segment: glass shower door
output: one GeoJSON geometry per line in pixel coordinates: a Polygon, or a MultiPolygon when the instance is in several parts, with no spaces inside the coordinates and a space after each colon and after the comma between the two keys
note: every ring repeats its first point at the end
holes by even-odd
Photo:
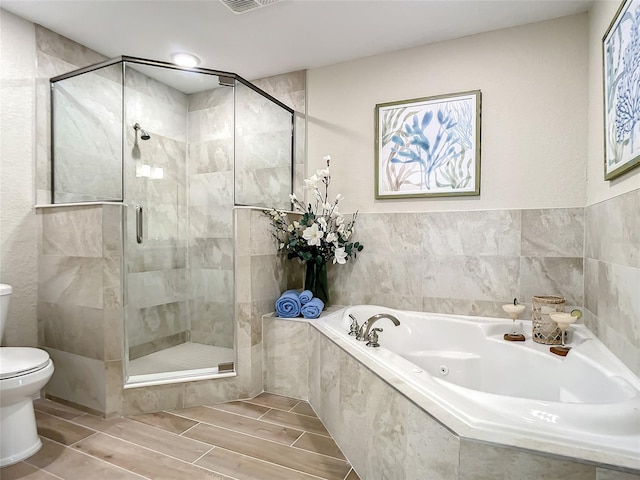
{"type": "MultiPolygon", "coordinates": [[[[209,166],[200,159],[209,151],[202,145],[209,138],[202,133],[206,123],[197,110],[206,95],[177,88],[185,72],[151,66],[125,63],[125,179],[126,227],[125,262],[127,299],[125,320],[128,358],[128,384],[214,374],[218,372],[218,364],[234,362],[233,272],[232,252],[216,254],[216,249],[233,246],[229,238],[217,238],[230,232],[232,201],[215,201],[209,191],[224,193],[229,174],[202,172],[209,166]],[[213,266],[219,256],[221,265],[213,266]],[[222,314],[226,323],[217,321],[222,314]]],[[[216,76],[207,76],[209,89],[220,88],[216,76]]]]}

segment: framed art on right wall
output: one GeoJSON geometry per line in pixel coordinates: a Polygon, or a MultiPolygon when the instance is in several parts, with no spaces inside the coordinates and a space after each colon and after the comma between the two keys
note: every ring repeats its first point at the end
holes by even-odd
{"type": "Polygon", "coordinates": [[[640,165],[640,0],[624,0],[603,38],[604,127],[605,131],[605,180],[611,180],[640,165]]]}

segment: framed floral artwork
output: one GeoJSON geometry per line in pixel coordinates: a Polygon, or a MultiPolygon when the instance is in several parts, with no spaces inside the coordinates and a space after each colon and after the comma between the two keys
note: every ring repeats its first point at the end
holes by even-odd
{"type": "Polygon", "coordinates": [[[603,38],[603,67],[605,150],[604,168],[605,180],[610,180],[640,165],[640,0],[625,0],[621,5],[603,38]]]}
{"type": "Polygon", "coordinates": [[[375,199],[383,199],[471,195],[480,195],[480,125],[481,91],[465,92],[379,104],[375,108],[375,199]]]}

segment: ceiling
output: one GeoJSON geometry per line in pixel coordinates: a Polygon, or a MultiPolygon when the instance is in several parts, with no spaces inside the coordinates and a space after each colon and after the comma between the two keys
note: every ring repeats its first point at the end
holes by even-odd
{"type": "Polygon", "coordinates": [[[33,22],[39,24],[110,57],[126,55],[164,61],[175,51],[188,51],[200,57],[202,67],[236,73],[250,80],[297,70],[314,68],[377,54],[513,26],[584,12],[592,5],[591,0],[284,0],[237,15],[218,0],[169,0],[157,1],[109,0],[1,0],[1,7],[33,22]]]}

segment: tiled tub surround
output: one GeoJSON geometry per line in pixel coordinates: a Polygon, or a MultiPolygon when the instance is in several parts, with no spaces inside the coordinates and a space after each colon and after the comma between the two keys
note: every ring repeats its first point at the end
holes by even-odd
{"type": "Polygon", "coordinates": [[[586,208],[585,229],[585,323],[635,374],[640,375],[640,188],[625,194],[586,208]]]}
{"type": "Polygon", "coordinates": [[[406,213],[359,213],[355,236],[366,248],[355,262],[329,269],[332,303],[345,305],[370,303],[409,310],[506,318],[500,306],[516,297],[528,307],[521,318],[531,319],[531,296],[538,294],[559,294],[566,298],[565,310],[574,307],[586,310],[583,321],[636,375],[640,375],[640,228],[637,218],[640,207],[640,188],[612,199],[584,208],[406,213]]]}
{"type": "Polygon", "coordinates": [[[356,260],[329,270],[330,295],[332,304],[353,305],[370,303],[407,310],[499,317],[506,317],[500,306],[516,298],[529,307],[521,318],[530,318],[532,296],[538,294],[558,294],[565,297],[567,306],[583,306],[583,288],[584,209],[580,208],[558,209],[403,213],[359,213],[354,239],[363,242],[365,249],[356,260]]]}
{"type": "MultiPolygon", "coordinates": [[[[361,478],[373,479],[396,478],[421,480],[427,478],[439,480],[483,480],[489,478],[517,478],[521,480],[537,480],[541,478],[563,478],[579,480],[627,480],[640,478],[640,470],[633,473],[602,463],[602,458],[593,458],[584,462],[561,456],[536,453],[535,448],[477,441],[459,434],[434,418],[429,409],[412,399],[405,385],[393,376],[384,375],[375,365],[362,363],[363,358],[354,357],[335,342],[327,337],[310,322],[265,317],[265,389],[287,391],[286,383],[290,383],[293,391],[308,392],[310,403],[361,478]],[[280,383],[270,380],[266,372],[277,366],[280,370],[280,383]],[[280,337],[276,351],[269,339],[275,331],[280,337]],[[302,349],[299,344],[293,345],[293,339],[304,344],[302,349]],[[279,359],[287,358],[286,364],[279,359]]],[[[455,424],[456,418],[449,418],[455,424]]]]}
{"type": "Polygon", "coordinates": [[[549,346],[535,343],[527,331],[527,342],[508,342],[503,339],[504,332],[510,329],[511,320],[412,312],[367,305],[347,307],[312,323],[317,329],[367,366],[375,365],[374,371],[392,383],[402,382],[401,391],[460,436],[486,442],[506,444],[586,461],[596,461],[640,470],[640,381],[582,325],[573,326],[572,351],[566,358],[549,353],[549,346]],[[396,328],[382,318],[374,326],[384,328],[378,349],[369,348],[348,335],[351,313],[362,322],[377,313],[389,313],[401,321],[396,328]],[[446,376],[440,371],[447,367],[446,376]]]}

